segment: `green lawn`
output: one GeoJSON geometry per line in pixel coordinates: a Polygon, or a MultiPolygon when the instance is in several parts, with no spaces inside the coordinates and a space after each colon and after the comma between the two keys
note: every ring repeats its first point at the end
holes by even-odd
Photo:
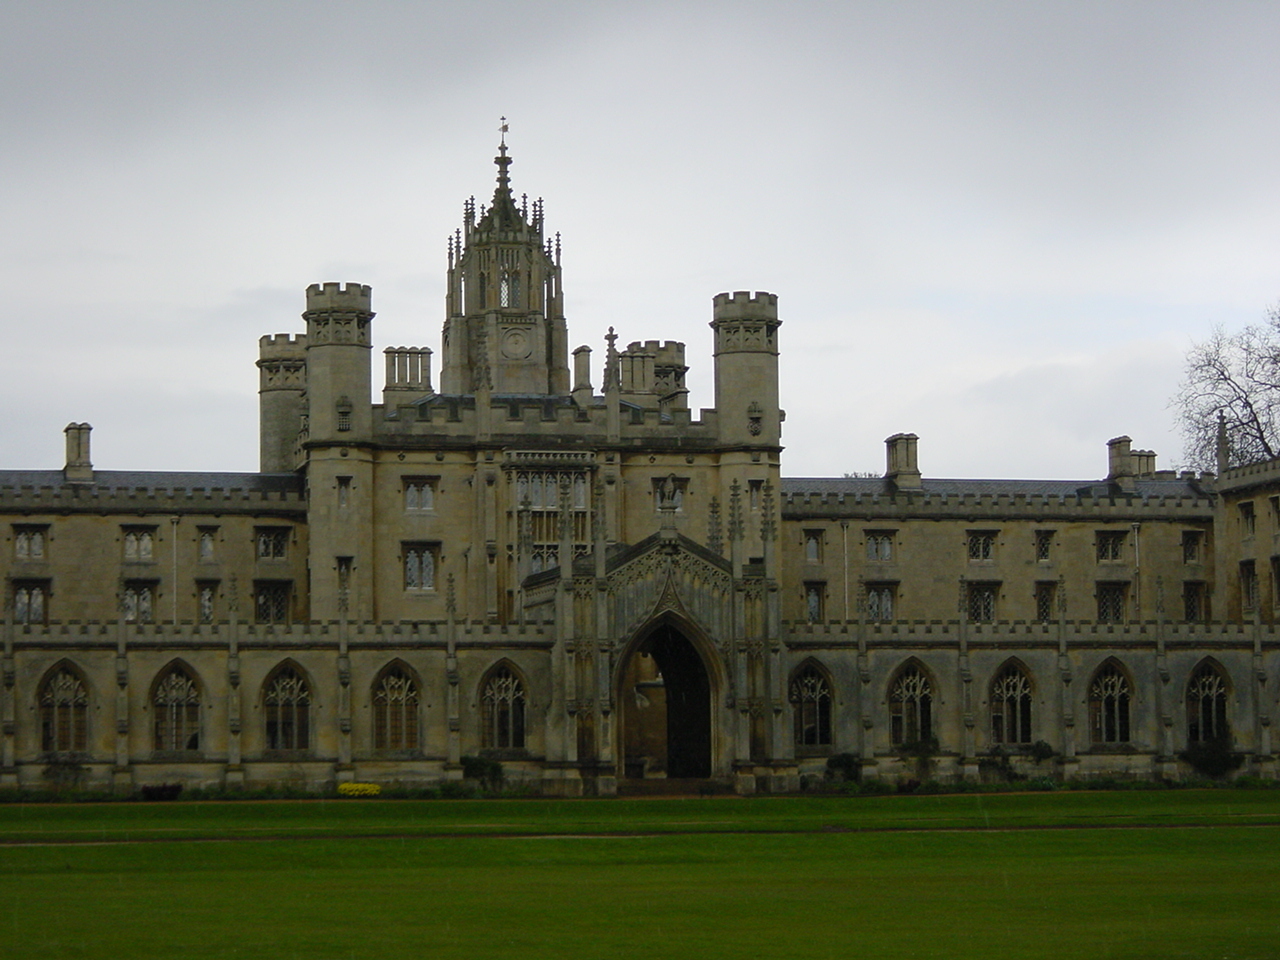
{"type": "Polygon", "coordinates": [[[588,801],[344,801],[0,806],[0,888],[0,957],[206,957],[391,958],[399,957],[694,958],[968,958],[1280,958],[1280,792],[1172,791],[875,798],[784,798],[588,801]]]}

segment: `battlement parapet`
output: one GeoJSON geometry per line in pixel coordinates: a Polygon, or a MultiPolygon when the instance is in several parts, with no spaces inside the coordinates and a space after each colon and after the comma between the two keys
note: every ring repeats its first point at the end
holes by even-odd
{"type": "Polygon", "coordinates": [[[313,283],[306,290],[306,298],[307,312],[347,312],[372,313],[371,297],[372,293],[372,286],[355,283],[338,283],[328,282],[323,284],[313,283]]]}
{"type": "Polygon", "coordinates": [[[1005,644],[1029,643],[1037,645],[1058,642],[1059,637],[1069,645],[1152,645],[1162,638],[1165,642],[1231,646],[1251,644],[1256,634],[1269,644],[1280,644],[1280,624],[1248,624],[1232,622],[1180,623],[1149,620],[1118,623],[1102,623],[1091,621],[1034,622],[1024,621],[1000,621],[992,623],[963,623],[957,620],[863,622],[853,621],[830,621],[818,623],[785,620],[780,624],[783,640],[800,644],[849,644],[857,642],[860,634],[867,643],[924,643],[946,645],[958,642],[963,633],[970,647],[1005,644]]]}
{"type": "Polygon", "coordinates": [[[1280,481],[1280,457],[1230,468],[1223,472],[1219,480],[1218,488],[1222,493],[1231,492],[1263,483],[1280,481]]]}
{"type": "Polygon", "coordinates": [[[305,357],[305,350],[307,343],[306,334],[279,333],[272,335],[265,335],[259,338],[260,358],[265,359],[296,359],[305,357]]]}
{"type": "Polygon", "coordinates": [[[292,512],[306,512],[306,502],[301,490],[273,489],[255,489],[247,487],[205,487],[117,486],[100,483],[34,486],[0,486],[0,509],[55,512],[119,512],[123,513],[253,511],[270,510],[292,512]]]}
{"type": "Polygon", "coordinates": [[[776,294],[761,291],[753,295],[747,291],[736,291],[732,293],[719,293],[713,299],[713,312],[714,320],[736,320],[740,319],[763,320],[776,320],[778,315],[777,306],[778,298],[776,294]]]}
{"type": "Polygon", "coordinates": [[[1136,496],[1100,497],[1012,494],[905,494],[886,492],[873,494],[819,493],[792,493],[781,496],[782,519],[860,518],[931,519],[1002,518],[1026,520],[1091,517],[1114,519],[1160,516],[1168,518],[1206,520],[1213,518],[1214,500],[1208,497],[1173,496],[1144,498],[1136,496]]]}

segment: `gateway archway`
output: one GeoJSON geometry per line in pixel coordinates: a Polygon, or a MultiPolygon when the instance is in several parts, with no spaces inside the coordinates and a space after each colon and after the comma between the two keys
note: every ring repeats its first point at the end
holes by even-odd
{"type": "Polygon", "coordinates": [[[689,638],[675,624],[662,623],[633,649],[622,672],[619,701],[622,707],[621,750],[623,776],[633,779],[647,777],[710,778],[712,766],[711,705],[711,684],[707,666],[689,638]]]}

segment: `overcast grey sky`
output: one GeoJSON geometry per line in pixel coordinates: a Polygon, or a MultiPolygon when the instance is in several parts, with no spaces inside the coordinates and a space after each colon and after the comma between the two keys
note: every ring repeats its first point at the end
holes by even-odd
{"type": "Polygon", "coordinates": [[[916,431],[925,476],[1096,477],[1105,473],[1105,440],[1125,432],[1169,467],[1181,457],[1169,407],[1187,347],[1218,322],[1234,330],[1280,300],[1280,3],[553,2],[8,2],[0,6],[0,276],[7,302],[0,396],[10,413],[0,434],[0,468],[59,468],[64,425],[92,422],[98,468],[256,470],[257,337],[302,329],[303,289],[313,281],[355,281],[374,285],[374,345],[440,345],[446,236],[459,224],[463,199],[491,196],[499,115],[510,117],[513,188],[545,199],[548,229],[561,232],[570,342],[600,348],[608,325],[630,339],[686,340],[693,406],[711,406],[710,297],[723,290],[769,290],[780,295],[786,476],[882,470],[885,436],[916,431]]]}

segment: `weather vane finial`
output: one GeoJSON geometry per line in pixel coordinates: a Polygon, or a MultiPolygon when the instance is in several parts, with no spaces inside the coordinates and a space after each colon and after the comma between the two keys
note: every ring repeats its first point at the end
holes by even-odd
{"type": "Polygon", "coordinates": [[[508,131],[509,127],[506,116],[501,116],[500,121],[501,146],[505,148],[505,136],[508,131]]]}

